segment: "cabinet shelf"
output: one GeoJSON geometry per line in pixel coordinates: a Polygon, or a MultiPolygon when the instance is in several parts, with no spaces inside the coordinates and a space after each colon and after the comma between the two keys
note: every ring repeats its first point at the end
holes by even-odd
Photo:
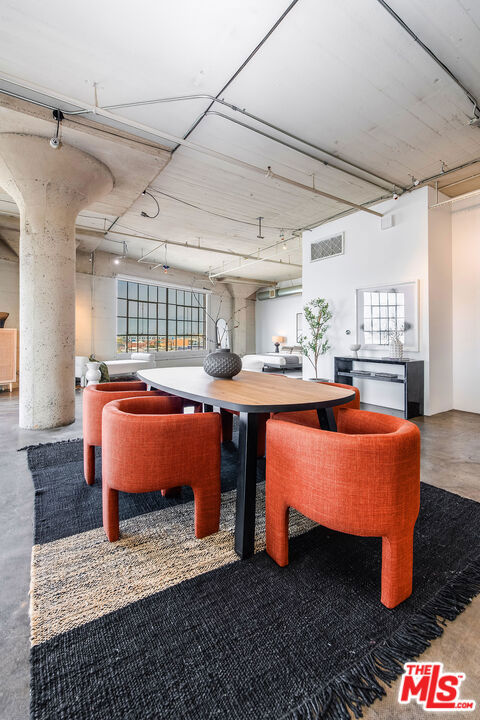
{"type": "Polygon", "coordinates": [[[370,375],[363,373],[359,373],[354,371],[350,372],[346,371],[338,371],[337,375],[348,377],[354,377],[372,380],[381,381],[391,382],[403,384],[405,383],[405,378],[397,377],[388,377],[384,376],[370,375]]]}
{"type": "Polygon", "coordinates": [[[407,358],[398,359],[374,357],[340,357],[335,357],[335,382],[352,385],[354,378],[362,378],[368,380],[380,381],[403,385],[403,409],[405,418],[411,418],[423,415],[424,409],[424,361],[407,358]],[[378,375],[359,372],[359,368],[354,369],[354,363],[374,363],[378,365],[386,365],[390,367],[394,365],[403,366],[403,374],[399,376],[382,377],[378,375]]]}

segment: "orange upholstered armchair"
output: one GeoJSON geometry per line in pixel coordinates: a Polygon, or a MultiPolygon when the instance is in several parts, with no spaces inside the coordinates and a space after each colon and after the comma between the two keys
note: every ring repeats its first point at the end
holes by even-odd
{"type": "Polygon", "coordinates": [[[412,422],[391,416],[351,409],[339,409],[337,416],[338,432],[330,432],[276,419],[267,421],[266,510],[266,552],[281,566],[288,565],[288,512],[290,506],[311,519],[331,529],[353,535],[382,537],[381,603],[392,609],[412,593],[413,531],[419,510],[420,492],[420,432],[412,422]]]}
{"type": "Polygon", "coordinates": [[[87,484],[92,485],[95,479],[95,446],[102,446],[102,410],[107,403],[117,399],[142,396],[165,395],[162,391],[147,391],[145,383],[138,381],[128,381],[126,382],[114,382],[88,386],[83,393],[83,430],[84,464],[84,476],[87,484]]]}
{"type": "Polygon", "coordinates": [[[193,489],[195,508],[195,536],[201,538],[218,531],[220,511],[220,416],[215,413],[171,414],[176,412],[181,402],[177,397],[138,397],[119,400],[109,403],[104,407],[102,421],[102,469],[103,525],[109,541],[116,541],[119,535],[118,492],[139,493],[167,489],[187,485],[193,489]]]}
{"type": "MultiPolygon", "coordinates": [[[[282,413],[277,413],[271,416],[277,419],[312,427],[319,428],[319,424],[318,415],[316,410],[299,411],[282,413]]],[[[336,421],[340,408],[360,409],[360,392],[358,388],[350,385],[338,383],[322,382],[324,384],[339,388],[343,388],[355,392],[355,398],[347,403],[337,406],[333,408],[334,415],[336,421]]]]}

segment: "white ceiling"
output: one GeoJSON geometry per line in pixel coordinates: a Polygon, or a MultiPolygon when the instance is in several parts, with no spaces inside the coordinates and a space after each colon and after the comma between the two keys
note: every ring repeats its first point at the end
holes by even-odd
{"type": "MultiPolygon", "coordinates": [[[[312,154],[311,158],[210,112],[189,135],[189,141],[285,176],[359,204],[370,202],[397,188],[411,186],[411,176],[424,179],[441,172],[442,162],[450,169],[480,157],[480,129],[467,126],[474,108],[461,89],[408,34],[376,0],[299,0],[247,65],[220,96],[228,102],[324,149],[324,153],[290,138],[218,103],[210,109],[282,139],[312,154]],[[341,162],[349,160],[383,181],[341,162]],[[323,166],[321,159],[339,167],[323,166]]],[[[161,0],[146,0],[139,6],[111,0],[66,4],[56,0],[3,2],[0,14],[0,73],[20,83],[43,88],[43,97],[65,97],[78,107],[94,103],[94,82],[99,106],[194,94],[217,95],[288,6],[280,0],[161,0]]],[[[137,258],[156,247],[155,239],[253,255],[251,259],[169,245],[168,264],[192,270],[273,280],[298,277],[302,251],[297,238],[278,244],[282,227],[288,240],[295,231],[348,210],[348,206],[264,177],[247,169],[180,146],[149,188],[159,190],[160,215],[153,220],[140,217],[140,211],[155,212],[153,199],[141,196],[119,220],[101,247],[121,247],[110,242],[127,240],[130,255],[137,258]],[[264,239],[257,239],[256,217],[264,217],[264,239]],[[278,262],[253,262],[260,247],[262,256],[278,262]]],[[[480,4],[471,0],[390,0],[390,5],[475,96],[480,97],[480,4]]],[[[182,137],[211,103],[207,98],[113,110],[116,115],[152,128],[151,137],[169,147],[175,144],[157,137],[161,131],[182,137]]],[[[87,210],[79,220],[82,225],[102,226],[102,221],[87,210]]],[[[148,257],[150,261],[164,262],[163,246],[148,257]]]]}

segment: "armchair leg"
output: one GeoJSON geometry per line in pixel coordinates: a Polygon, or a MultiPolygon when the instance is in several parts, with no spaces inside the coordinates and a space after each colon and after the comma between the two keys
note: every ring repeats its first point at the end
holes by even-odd
{"type": "Polygon", "coordinates": [[[222,442],[232,441],[233,431],[233,414],[221,408],[220,412],[221,418],[222,438],[222,442]]]}
{"type": "Polygon", "coordinates": [[[220,505],[221,501],[220,492],[220,482],[218,482],[218,488],[206,487],[196,487],[192,488],[194,492],[195,531],[196,537],[200,539],[214,533],[218,532],[220,520],[220,505]]]}
{"type": "Polygon", "coordinates": [[[412,592],[413,560],[413,529],[398,536],[394,535],[383,537],[382,542],[382,566],[381,589],[381,602],[390,609],[395,607],[409,597],[412,592]]]}
{"type": "Polygon", "coordinates": [[[109,541],[114,542],[119,539],[119,525],[118,502],[118,491],[109,487],[104,480],[102,491],[103,521],[103,526],[109,541]]]}
{"type": "Polygon", "coordinates": [[[84,455],[84,476],[86,481],[88,485],[93,485],[95,481],[95,446],[89,445],[84,441],[83,445],[84,455]]]}
{"type": "Polygon", "coordinates": [[[267,488],[266,505],[266,551],[275,562],[281,567],[288,566],[288,540],[289,518],[289,507],[284,503],[269,497],[270,494],[267,488]]]}
{"type": "Polygon", "coordinates": [[[168,498],[179,497],[181,494],[181,486],[177,486],[179,487],[174,487],[163,489],[161,491],[162,496],[168,498]]]}
{"type": "Polygon", "coordinates": [[[266,414],[259,414],[257,420],[257,457],[261,458],[265,456],[266,448],[266,422],[269,416],[266,414]]]}

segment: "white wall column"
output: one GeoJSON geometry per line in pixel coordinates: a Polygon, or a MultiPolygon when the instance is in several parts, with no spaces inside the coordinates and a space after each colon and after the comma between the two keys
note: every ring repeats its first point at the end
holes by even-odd
{"type": "Polygon", "coordinates": [[[93,157],[75,148],[64,144],[56,151],[50,147],[48,138],[3,132],[0,136],[0,185],[13,197],[20,211],[20,427],[32,429],[52,428],[74,422],[75,286],[75,222],[78,212],[113,189],[113,178],[107,167],[93,157]]]}
{"type": "Polygon", "coordinates": [[[231,283],[230,287],[233,298],[233,319],[234,323],[233,338],[233,351],[241,356],[249,354],[255,353],[255,302],[254,295],[259,285],[238,283],[231,283]]]}

